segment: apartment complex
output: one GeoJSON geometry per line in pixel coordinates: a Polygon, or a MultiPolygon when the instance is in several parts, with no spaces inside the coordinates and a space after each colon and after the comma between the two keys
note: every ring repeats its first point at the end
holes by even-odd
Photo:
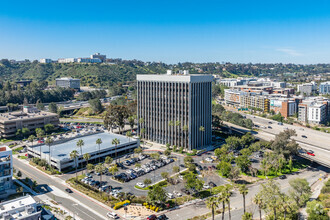
{"type": "Polygon", "coordinates": [[[139,132],[144,131],[141,135],[148,140],[162,144],[168,143],[172,145],[181,146],[190,150],[203,148],[211,144],[212,131],[211,130],[212,116],[211,107],[211,90],[213,77],[210,75],[190,75],[186,70],[182,75],[178,74],[174,74],[170,71],[165,75],[137,75],[137,93],[138,105],[137,112],[138,120],[143,118],[145,122],[139,125],[139,132]],[[200,131],[202,126],[205,131],[200,131]]]}
{"type": "Polygon", "coordinates": [[[305,123],[320,124],[325,123],[328,119],[330,115],[330,105],[329,100],[322,98],[321,98],[315,97],[317,98],[312,98],[304,100],[298,105],[298,120],[305,123]]]}
{"type": "Polygon", "coordinates": [[[41,215],[41,208],[38,212],[37,204],[35,200],[29,195],[21,197],[0,203],[0,219],[7,220],[15,220],[13,219],[22,220],[37,220],[44,219],[41,215]]]}
{"type": "Polygon", "coordinates": [[[24,106],[22,111],[18,111],[6,113],[0,113],[0,130],[2,138],[9,138],[15,136],[18,129],[27,128],[31,130],[42,127],[47,124],[52,124],[55,126],[57,126],[59,122],[58,114],[48,112],[40,111],[34,107],[24,106]]]}
{"type": "Polygon", "coordinates": [[[292,116],[297,113],[297,108],[299,101],[294,99],[286,98],[271,98],[270,96],[270,110],[274,111],[275,113],[279,113],[284,117],[286,118],[292,116]]]}
{"type": "Polygon", "coordinates": [[[106,55],[103,55],[99,53],[96,53],[90,56],[91,59],[100,59],[102,62],[106,62],[106,55]]]}
{"type": "Polygon", "coordinates": [[[7,196],[9,192],[12,187],[12,183],[13,169],[12,150],[7,146],[4,145],[0,146],[0,197],[7,196]]]}
{"type": "Polygon", "coordinates": [[[56,81],[56,86],[66,88],[70,88],[80,90],[80,79],[74,79],[70,77],[66,77],[62,78],[57,78],[56,81]]]}
{"type": "Polygon", "coordinates": [[[324,82],[320,84],[319,89],[319,93],[322,94],[330,94],[330,81],[326,82],[324,82]]]}
{"type": "Polygon", "coordinates": [[[53,59],[43,58],[38,61],[41,63],[52,63],[53,61],[51,60],[53,59]]]}
{"type": "Polygon", "coordinates": [[[301,95],[306,95],[308,96],[315,92],[316,92],[317,88],[316,84],[313,82],[309,83],[302,84],[297,86],[297,91],[300,92],[301,95]]]}
{"type": "MultiPolygon", "coordinates": [[[[59,63],[99,63],[106,62],[106,55],[103,55],[99,53],[95,53],[95,54],[89,56],[91,57],[81,58],[60,58],[56,61],[59,63]]],[[[45,60],[43,59],[41,59],[40,62],[45,60]]]]}

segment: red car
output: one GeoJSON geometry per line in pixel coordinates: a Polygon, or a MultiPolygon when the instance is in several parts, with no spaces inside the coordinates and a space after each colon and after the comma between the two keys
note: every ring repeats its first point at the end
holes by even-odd
{"type": "Polygon", "coordinates": [[[155,215],[149,215],[151,216],[147,217],[147,220],[156,220],[157,218],[157,216],[155,215]]]}
{"type": "Polygon", "coordinates": [[[311,156],[315,156],[315,154],[310,152],[307,152],[307,154],[311,156]]]}

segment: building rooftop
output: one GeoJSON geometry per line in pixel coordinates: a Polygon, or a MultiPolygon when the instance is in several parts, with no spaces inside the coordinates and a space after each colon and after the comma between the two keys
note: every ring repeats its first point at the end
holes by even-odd
{"type": "Polygon", "coordinates": [[[213,81],[213,77],[212,75],[194,74],[185,74],[187,75],[181,74],[160,74],[156,75],[146,74],[140,74],[138,75],[137,76],[137,80],[140,81],[160,81],[167,82],[165,81],[178,82],[211,82],[213,81]]]}
{"type": "Polygon", "coordinates": [[[15,199],[3,202],[0,205],[0,216],[1,216],[7,212],[15,219],[20,219],[24,216],[26,216],[30,215],[25,208],[25,207],[29,206],[33,207],[36,203],[36,201],[29,195],[26,196],[20,197],[15,199]]]}
{"type": "Polygon", "coordinates": [[[71,77],[61,77],[63,78],[58,78],[55,80],[78,80],[80,79],[75,79],[71,77]]]}
{"type": "Polygon", "coordinates": [[[57,114],[43,111],[33,112],[29,113],[21,111],[16,111],[14,112],[4,113],[0,113],[0,122],[11,121],[17,121],[32,118],[36,119],[39,118],[43,118],[49,116],[57,116],[57,114]]]}
{"type": "MultiPolygon", "coordinates": [[[[51,146],[51,155],[52,159],[59,160],[59,161],[64,160],[70,160],[70,154],[73,150],[77,150],[80,155],[80,149],[76,145],[78,140],[84,140],[84,145],[82,148],[82,154],[98,151],[98,146],[95,141],[99,138],[104,142],[100,146],[100,150],[116,147],[111,143],[114,138],[118,138],[120,142],[119,146],[122,144],[126,144],[137,140],[133,138],[129,138],[125,136],[116,134],[104,132],[105,133],[100,133],[86,136],[78,137],[74,139],[67,141],[63,143],[57,144],[51,146]]],[[[49,150],[47,145],[42,145],[41,148],[42,154],[49,154],[49,150]]],[[[40,146],[33,146],[33,150],[40,153],[40,146]]]]}

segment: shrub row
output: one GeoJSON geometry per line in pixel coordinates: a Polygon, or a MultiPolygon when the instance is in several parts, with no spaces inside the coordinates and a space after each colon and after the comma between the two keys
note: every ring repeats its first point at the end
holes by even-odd
{"type": "Polygon", "coordinates": [[[143,206],[146,207],[146,208],[151,210],[157,212],[159,211],[159,207],[155,206],[150,204],[150,205],[147,203],[143,203],[143,206]]]}
{"type": "Polygon", "coordinates": [[[119,209],[120,208],[126,204],[130,204],[130,201],[128,200],[127,200],[120,202],[116,203],[114,207],[112,208],[115,210],[119,209]]]}

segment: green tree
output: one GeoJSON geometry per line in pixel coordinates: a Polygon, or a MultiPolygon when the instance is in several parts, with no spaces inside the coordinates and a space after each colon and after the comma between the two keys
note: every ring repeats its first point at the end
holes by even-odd
{"type": "Polygon", "coordinates": [[[206,199],[205,204],[206,202],[206,207],[210,209],[211,209],[212,216],[212,220],[214,220],[215,209],[219,206],[219,199],[216,197],[210,197],[206,199]]]}
{"type": "Polygon", "coordinates": [[[232,168],[231,164],[225,161],[221,161],[216,167],[219,171],[222,176],[227,177],[229,176],[232,168]]]}
{"type": "Polygon", "coordinates": [[[101,113],[103,111],[103,107],[101,102],[99,98],[95,98],[97,99],[90,99],[88,102],[94,114],[101,113]]]}
{"type": "Polygon", "coordinates": [[[254,196],[252,201],[254,201],[252,202],[258,206],[260,220],[262,220],[262,210],[264,207],[265,206],[263,198],[261,194],[259,193],[254,196]]]}
{"type": "Polygon", "coordinates": [[[107,170],[113,175],[115,175],[119,170],[116,164],[114,165],[113,165],[107,170]]]}
{"type": "Polygon", "coordinates": [[[314,200],[307,203],[307,208],[306,210],[308,214],[308,220],[328,220],[329,218],[327,212],[327,211],[324,207],[320,201],[314,200]]]}
{"type": "Polygon", "coordinates": [[[45,106],[44,105],[39,98],[36,103],[36,105],[37,109],[42,110],[44,110],[45,106]]]}
{"type": "Polygon", "coordinates": [[[152,204],[159,203],[163,204],[166,200],[167,197],[166,192],[161,186],[157,185],[156,185],[149,189],[148,194],[147,196],[149,200],[152,204]]]}
{"type": "Polygon", "coordinates": [[[295,201],[297,206],[300,207],[304,206],[309,199],[311,195],[311,188],[309,185],[309,184],[306,179],[298,178],[294,179],[291,179],[289,182],[291,188],[289,191],[290,197],[295,201]]]}
{"type": "Polygon", "coordinates": [[[93,170],[94,170],[94,165],[92,164],[87,164],[86,167],[87,171],[89,171],[89,172],[93,170]]]}
{"type": "Polygon", "coordinates": [[[135,117],[134,116],[130,116],[129,118],[128,116],[128,122],[131,128],[131,132],[134,128],[135,122],[135,117]]]}
{"type": "Polygon", "coordinates": [[[180,171],[180,167],[178,166],[173,166],[172,171],[173,169],[173,173],[178,173],[180,171]]]}
{"type": "Polygon", "coordinates": [[[259,192],[259,196],[263,198],[263,203],[266,205],[265,208],[266,213],[272,213],[274,217],[274,219],[277,219],[278,217],[278,212],[279,206],[278,204],[280,200],[280,198],[282,194],[279,186],[278,183],[277,183],[272,180],[270,180],[266,183],[261,185],[262,187],[261,191],[259,192]]]}
{"type": "Polygon", "coordinates": [[[78,151],[74,150],[70,153],[70,159],[73,159],[74,161],[76,172],[75,171],[76,175],[76,181],[77,179],[77,170],[78,164],[77,163],[77,159],[79,155],[78,151]]]}
{"type": "Polygon", "coordinates": [[[17,129],[16,134],[17,137],[22,137],[23,133],[22,135],[22,129],[17,129]]]}
{"type": "Polygon", "coordinates": [[[92,156],[88,153],[85,153],[83,156],[83,157],[86,161],[86,165],[87,165],[91,157],[92,156]]]}
{"type": "MultiPolygon", "coordinates": [[[[82,150],[83,145],[84,147],[84,141],[81,139],[79,139],[76,144],[76,145],[80,150],[80,155],[83,155],[82,150]]],[[[84,162],[81,162],[81,166],[82,164],[84,162]]],[[[83,175],[83,170],[82,173],[83,175]]]]}
{"type": "Polygon", "coordinates": [[[96,143],[98,146],[98,150],[99,160],[99,164],[100,162],[101,157],[100,154],[100,146],[102,143],[102,139],[98,138],[96,141],[96,143]]]}
{"type": "Polygon", "coordinates": [[[113,162],[113,158],[112,158],[109,156],[108,155],[105,159],[105,164],[109,165],[113,162]]]}
{"type": "Polygon", "coordinates": [[[58,109],[57,104],[56,104],[53,102],[51,102],[48,107],[49,111],[53,113],[57,113],[58,109]]]}
{"type": "Polygon", "coordinates": [[[51,170],[51,149],[50,149],[52,144],[53,144],[54,141],[53,140],[51,137],[49,137],[45,140],[45,144],[48,146],[49,152],[49,167],[51,170]]]}
{"type": "Polygon", "coordinates": [[[152,183],[151,179],[147,178],[144,180],[144,184],[148,186],[148,185],[152,183]]]}
{"type": "Polygon", "coordinates": [[[126,134],[126,135],[129,139],[129,142],[132,137],[133,136],[131,131],[127,131],[126,134]]]}
{"type": "Polygon", "coordinates": [[[169,176],[169,173],[167,172],[162,172],[161,174],[162,178],[167,180],[169,176]]]}
{"type": "Polygon", "coordinates": [[[167,157],[168,156],[171,154],[171,151],[169,150],[165,150],[164,153],[167,157]]]}
{"type": "Polygon", "coordinates": [[[26,128],[23,128],[22,131],[23,138],[24,136],[26,138],[30,133],[30,129],[26,128]]]}
{"type": "Polygon", "coordinates": [[[203,185],[203,181],[196,177],[198,176],[192,172],[190,172],[188,173],[184,176],[186,187],[190,189],[197,189],[195,190],[200,191],[202,189],[203,185]]]}
{"type": "Polygon", "coordinates": [[[237,157],[236,156],[235,161],[237,165],[243,173],[246,173],[248,169],[251,164],[251,162],[248,157],[248,156],[245,155],[241,155],[237,157]]]}
{"type": "Polygon", "coordinates": [[[194,159],[190,156],[186,156],[188,157],[184,157],[184,163],[186,167],[188,164],[194,163],[194,159]]]}
{"type": "Polygon", "coordinates": [[[49,133],[55,130],[55,129],[54,125],[49,123],[50,124],[46,124],[44,127],[44,128],[47,134],[48,133],[49,133]]]}
{"type": "Polygon", "coordinates": [[[205,131],[205,127],[201,126],[200,125],[199,130],[201,134],[201,148],[203,148],[203,134],[205,131]]]}
{"type": "Polygon", "coordinates": [[[138,147],[134,149],[134,153],[137,154],[141,154],[143,151],[141,147],[138,147]]]}
{"type": "Polygon", "coordinates": [[[115,157],[116,161],[117,163],[117,157],[118,159],[117,154],[117,145],[120,144],[120,140],[116,138],[115,137],[112,141],[112,145],[115,145],[115,151],[116,159],[115,157]]]}
{"type": "Polygon", "coordinates": [[[228,208],[228,212],[229,220],[231,220],[231,212],[230,203],[231,191],[233,188],[234,187],[230,184],[226,184],[224,187],[223,192],[223,198],[224,200],[227,204],[228,208]]]}
{"type": "Polygon", "coordinates": [[[28,137],[28,141],[31,142],[32,147],[33,147],[33,143],[36,137],[34,135],[31,135],[28,137]]]}
{"type": "Polygon", "coordinates": [[[246,185],[244,184],[240,184],[238,188],[240,193],[243,197],[243,203],[244,213],[246,213],[246,198],[245,198],[248,193],[248,189],[246,185]]]}
{"type": "Polygon", "coordinates": [[[248,212],[245,212],[242,216],[242,220],[252,220],[253,218],[253,217],[252,213],[248,212]]]}
{"type": "Polygon", "coordinates": [[[102,182],[102,176],[105,169],[104,165],[103,164],[99,164],[95,166],[95,172],[99,173],[100,175],[100,182],[102,182]]]}

